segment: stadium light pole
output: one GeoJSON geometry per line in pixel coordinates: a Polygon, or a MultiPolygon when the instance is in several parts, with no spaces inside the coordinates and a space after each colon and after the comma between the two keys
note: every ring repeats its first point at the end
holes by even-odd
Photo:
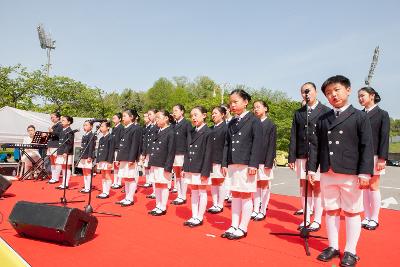
{"type": "Polygon", "coordinates": [[[55,48],[55,40],[52,40],[51,35],[45,31],[44,27],[41,23],[37,28],[40,45],[42,49],[46,49],[47,57],[47,61],[46,68],[47,76],[49,76],[50,69],[51,65],[51,50],[54,50],[55,48]]]}

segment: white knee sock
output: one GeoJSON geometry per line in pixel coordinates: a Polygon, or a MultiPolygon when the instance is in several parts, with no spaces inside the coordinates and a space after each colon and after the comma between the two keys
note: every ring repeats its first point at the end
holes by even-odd
{"type": "Polygon", "coordinates": [[[156,186],[155,190],[155,194],[156,206],[157,208],[161,208],[162,197],[161,188],[157,188],[156,186]]]}
{"type": "Polygon", "coordinates": [[[89,182],[90,176],[85,175],[83,176],[84,184],[84,188],[85,190],[89,190],[90,189],[89,182]]]}
{"type": "Polygon", "coordinates": [[[307,197],[307,210],[306,219],[309,223],[311,219],[310,220],[310,215],[312,210],[313,202],[313,197],[307,197]]]}
{"type": "Polygon", "coordinates": [[[199,190],[192,190],[191,193],[191,200],[192,214],[192,218],[196,218],[198,217],[199,207],[199,190]]]}
{"type": "Polygon", "coordinates": [[[71,174],[71,170],[70,169],[66,169],[68,170],[62,170],[63,174],[63,177],[62,186],[64,186],[64,183],[66,187],[67,186],[69,185],[69,182],[71,174]],[[66,181],[65,178],[65,172],[66,171],[66,181]],[[64,182],[65,180],[65,183],[64,182]]]}
{"type": "Polygon", "coordinates": [[[161,200],[160,207],[162,210],[166,210],[167,209],[167,205],[169,194],[169,189],[167,188],[164,188],[160,189],[161,196],[161,200]]]}
{"type": "Polygon", "coordinates": [[[180,191],[178,189],[178,185],[176,177],[174,177],[171,181],[173,180],[174,185],[173,189],[178,190],[176,191],[180,191]]]}
{"type": "Polygon", "coordinates": [[[369,220],[370,218],[371,220],[371,208],[370,193],[369,189],[364,189],[363,192],[363,197],[364,213],[364,217],[369,220]]]}
{"type": "MultiPolygon", "coordinates": [[[[130,181],[129,183],[126,179],[125,182],[125,189],[124,187],[126,196],[128,195],[130,187],[129,188],[130,181]]],[[[127,197],[124,198],[127,199],[127,197]]]]}
{"type": "Polygon", "coordinates": [[[356,247],[360,236],[361,230],[361,217],[359,215],[351,217],[347,216],[345,217],[346,229],[346,242],[345,251],[355,254],[356,254],[356,247]]]}
{"type": "Polygon", "coordinates": [[[222,185],[218,187],[219,191],[218,189],[218,201],[217,203],[218,207],[223,208],[224,206],[224,200],[226,192],[226,190],[224,186],[222,185]]]}
{"type": "Polygon", "coordinates": [[[268,188],[266,188],[261,190],[261,209],[260,211],[264,214],[266,214],[266,211],[268,207],[270,196],[270,189],[268,188]]]}
{"type": "Polygon", "coordinates": [[[254,194],[253,192],[254,202],[254,212],[258,213],[260,211],[261,199],[261,188],[257,188],[256,192],[254,194]]]}
{"type": "Polygon", "coordinates": [[[132,181],[126,182],[125,182],[126,199],[132,201],[133,201],[133,198],[136,190],[136,186],[137,186],[136,182],[132,179],[132,181]],[[127,188],[128,190],[127,192],[126,190],[127,188]]]}
{"type": "Polygon", "coordinates": [[[381,195],[380,190],[372,191],[371,189],[370,193],[371,211],[371,216],[370,218],[378,223],[379,221],[379,215],[381,204],[381,195]]]}
{"type": "Polygon", "coordinates": [[[203,219],[207,204],[207,191],[205,190],[199,190],[199,205],[198,216],[197,218],[202,221],[203,219]]]}
{"type": "Polygon", "coordinates": [[[176,177],[175,181],[177,188],[177,198],[182,198],[181,185],[181,180],[183,179],[177,178],[176,177]]]}
{"type": "Polygon", "coordinates": [[[102,179],[102,194],[105,194],[106,186],[106,180],[104,179],[102,179]]]}
{"type": "Polygon", "coordinates": [[[323,213],[322,200],[320,196],[314,196],[314,211],[315,209],[314,216],[314,221],[319,223],[320,224],[321,224],[322,216],[323,213]]]}
{"type": "Polygon", "coordinates": [[[240,198],[232,198],[231,208],[232,210],[232,223],[231,225],[236,228],[240,227],[239,226],[240,217],[242,210],[242,199],[240,198]]]}
{"type": "Polygon", "coordinates": [[[149,172],[147,168],[144,170],[145,176],[145,183],[148,184],[150,183],[149,178],[149,172]]]}
{"type": "Polygon", "coordinates": [[[109,194],[112,181],[107,179],[103,179],[103,193],[107,194],[108,196],[109,194]]]}
{"type": "Polygon", "coordinates": [[[59,181],[60,174],[62,170],[62,166],[61,165],[57,165],[55,166],[54,167],[54,172],[52,174],[52,179],[56,181],[59,181]]]}
{"type": "Polygon", "coordinates": [[[211,186],[211,193],[213,206],[217,206],[218,204],[218,190],[219,192],[218,188],[219,190],[218,186],[211,186]]]}
{"type": "Polygon", "coordinates": [[[183,180],[185,179],[179,179],[181,180],[180,184],[181,192],[181,198],[185,200],[186,200],[187,196],[187,185],[185,181],[183,180]]]}
{"type": "Polygon", "coordinates": [[[56,167],[55,165],[51,165],[50,169],[51,167],[51,179],[54,180],[55,180],[54,175],[54,174],[56,167]]]}
{"type": "Polygon", "coordinates": [[[118,182],[118,170],[116,170],[113,175],[113,183],[115,186],[118,182]]]}
{"type": "Polygon", "coordinates": [[[121,178],[118,174],[117,177],[117,185],[121,186],[122,184],[122,176],[121,178]]]}
{"type": "Polygon", "coordinates": [[[246,232],[247,232],[248,225],[250,221],[253,208],[253,203],[251,198],[246,198],[248,199],[242,199],[242,208],[241,221],[239,227],[241,229],[246,232]]]}
{"type": "Polygon", "coordinates": [[[107,185],[105,193],[108,195],[110,194],[110,191],[112,183],[111,179],[107,179],[106,181],[106,185],[107,185]]]}
{"type": "Polygon", "coordinates": [[[338,237],[339,239],[340,220],[340,216],[333,216],[326,214],[326,221],[327,233],[329,245],[331,247],[338,250],[339,248],[338,237]]]}
{"type": "Polygon", "coordinates": [[[156,189],[154,181],[152,184],[152,188],[153,190],[152,194],[155,194],[156,189]]]}

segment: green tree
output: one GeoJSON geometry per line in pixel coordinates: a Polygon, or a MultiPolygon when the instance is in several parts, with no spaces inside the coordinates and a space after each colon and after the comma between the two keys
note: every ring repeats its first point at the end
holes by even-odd
{"type": "Polygon", "coordinates": [[[154,84],[146,93],[145,98],[145,104],[144,106],[146,110],[152,108],[162,109],[163,108],[170,110],[171,110],[173,104],[170,103],[169,100],[175,89],[175,87],[173,83],[167,79],[165,78],[159,78],[154,84]]]}

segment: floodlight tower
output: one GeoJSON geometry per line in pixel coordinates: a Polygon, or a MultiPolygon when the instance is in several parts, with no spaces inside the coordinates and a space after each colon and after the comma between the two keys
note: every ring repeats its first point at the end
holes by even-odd
{"type": "Polygon", "coordinates": [[[373,78],[374,72],[378,62],[380,50],[379,51],[379,46],[377,46],[374,51],[373,59],[372,60],[368,75],[366,79],[365,80],[365,84],[366,86],[370,86],[372,78],[373,78]]]}
{"type": "Polygon", "coordinates": [[[47,55],[47,62],[46,67],[47,77],[49,74],[51,64],[50,59],[51,61],[51,52],[52,48],[54,51],[55,47],[55,43],[56,41],[52,39],[50,34],[45,32],[44,26],[41,23],[37,28],[40,45],[42,49],[46,49],[47,55]]]}

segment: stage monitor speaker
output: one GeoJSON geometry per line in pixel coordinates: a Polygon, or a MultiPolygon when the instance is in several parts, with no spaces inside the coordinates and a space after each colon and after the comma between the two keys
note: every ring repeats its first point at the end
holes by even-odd
{"type": "Polygon", "coordinates": [[[18,201],[14,207],[9,217],[9,221],[18,234],[24,237],[39,239],[71,246],[76,246],[93,238],[98,224],[97,218],[81,210],[74,208],[63,207],[23,201],[18,201]]]}
{"type": "Polygon", "coordinates": [[[0,177],[0,197],[2,196],[11,185],[11,182],[3,176],[1,174],[0,177]]]}

